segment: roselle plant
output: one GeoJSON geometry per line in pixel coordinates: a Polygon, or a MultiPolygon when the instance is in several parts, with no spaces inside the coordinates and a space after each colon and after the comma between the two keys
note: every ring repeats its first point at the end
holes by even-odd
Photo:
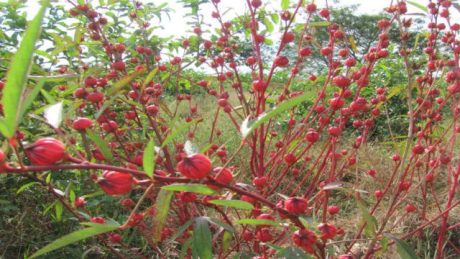
{"type": "Polygon", "coordinates": [[[34,62],[34,49],[40,38],[41,25],[50,3],[45,0],[35,18],[29,23],[1,85],[3,117],[0,122],[3,144],[0,154],[1,174],[26,179],[43,187],[56,202],[56,214],[81,224],[71,232],[41,248],[27,253],[32,259],[88,238],[98,247],[97,256],[129,258],[364,258],[382,258],[457,257],[460,252],[458,240],[458,187],[460,172],[458,141],[460,108],[459,25],[450,15],[459,10],[458,4],[449,0],[427,1],[426,5],[400,0],[390,1],[383,18],[373,25],[379,36],[362,54],[351,33],[334,21],[333,6],[327,1],[308,1],[282,0],[280,10],[272,10],[265,5],[270,1],[247,0],[245,13],[228,20],[219,0],[211,0],[212,13],[198,12],[205,1],[182,1],[191,11],[194,27],[179,39],[159,40],[150,21],[152,13],[160,18],[165,7],[134,1],[69,1],[63,19],[71,19],[76,27],[71,47],[63,49],[65,65],[54,63],[37,76],[29,68],[34,62]],[[406,114],[399,114],[407,124],[407,136],[393,136],[389,109],[393,98],[401,98],[406,114]],[[404,77],[394,87],[378,70],[386,63],[402,63],[404,77]],[[377,120],[386,122],[392,136],[384,136],[386,143],[377,143],[370,138],[377,120]],[[422,13],[426,29],[421,32],[412,30],[413,15],[407,11],[410,6],[422,13]],[[321,71],[309,69],[315,55],[328,65],[321,71]],[[324,32],[328,40],[322,42],[317,35],[324,32]],[[100,209],[102,203],[109,204],[110,210],[100,209]],[[390,29],[398,32],[395,38],[390,37],[390,29]],[[434,251],[423,250],[430,245],[435,245],[434,251]],[[136,28],[121,30],[128,23],[136,28]],[[42,110],[45,101],[53,104],[42,110]],[[276,80],[284,72],[285,79],[276,80]],[[206,72],[196,73],[202,67],[206,72]]]}

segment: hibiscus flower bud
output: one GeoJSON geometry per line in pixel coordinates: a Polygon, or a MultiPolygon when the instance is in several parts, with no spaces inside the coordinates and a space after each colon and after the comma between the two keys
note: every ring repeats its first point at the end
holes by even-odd
{"type": "Polygon", "coordinates": [[[63,159],[65,154],[65,145],[60,141],[56,139],[48,137],[49,138],[43,138],[38,140],[31,145],[25,148],[25,153],[28,158],[33,165],[51,165],[55,164],[63,159]]]}
{"type": "Polygon", "coordinates": [[[91,120],[87,118],[81,117],[82,118],[78,118],[73,121],[72,126],[75,130],[79,131],[83,131],[92,126],[92,122],[91,120]]]}
{"type": "Polygon", "coordinates": [[[306,213],[305,212],[308,206],[307,200],[305,198],[299,197],[289,197],[284,203],[285,208],[288,212],[296,214],[306,213]]]}
{"type": "Polygon", "coordinates": [[[209,158],[201,154],[194,154],[189,156],[182,159],[177,165],[177,170],[183,175],[188,178],[193,179],[201,179],[207,176],[211,172],[212,166],[211,162],[209,158]]]}
{"type": "Polygon", "coordinates": [[[130,192],[133,182],[132,176],[128,173],[119,172],[107,170],[103,172],[102,178],[98,179],[97,183],[98,183],[105,193],[109,195],[121,195],[130,192]]]}

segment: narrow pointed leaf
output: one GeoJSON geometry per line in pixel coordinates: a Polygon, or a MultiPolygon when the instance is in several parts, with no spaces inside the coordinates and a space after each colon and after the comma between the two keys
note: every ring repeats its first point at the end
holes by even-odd
{"type": "Polygon", "coordinates": [[[169,210],[169,209],[173,194],[173,192],[166,190],[162,189],[158,194],[155,205],[156,207],[156,212],[155,216],[153,220],[153,224],[154,228],[153,233],[153,238],[156,242],[161,240],[161,233],[165,224],[169,210]]]}
{"type": "Polygon", "coordinates": [[[253,205],[247,202],[238,200],[212,200],[208,202],[215,205],[221,206],[239,209],[247,210],[251,210],[254,208],[253,205]]]}
{"type": "Polygon", "coordinates": [[[41,30],[41,25],[46,9],[49,4],[49,0],[42,1],[42,6],[33,20],[28,25],[16,54],[13,57],[7,74],[5,86],[3,92],[2,102],[5,119],[5,127],[2,126],[2,131],[6,137],[11,138],[15,133],[18,122],[19,109],[22,96],[31,64],[36,42],[39,38],[41,30]]]}
{"type": "Polygon", "coordinates": [[[153,175],[155,163],[155,159],[154,142],[152,138],[148,143],[144,151],[143,156],[143,164],[144,172],[150,177],[154,176],[153,175]]]}
{"type": "Polygon", "coordinates": [[[86,133],[89,138],[93,141],[95,145],[99,148],[105,159],[111,161],[113,160],[113,156],[108,145],[106,141],[103,140],[100,136],[89,129],[86,129],[86,133]]]}
{"type": "Polygon", "coordinates": [[[213,255],[212,254],[212,234],[209,228],[208,222],[205,218],[199,217],[195,219],[195,222],[193,236],[193,244],[192,248],[197,256],[201,259],[211,259],[213,255]]]}
{"type": "Polygon", "coordinates": [[[73,243],[83,240],[90,237],[105,233],[116,230],[120,226],[117,224],[97,224],[90,227],[75,231],[54,241],[46,246],[42,248],[29,257],[31,259],[45,254],[73,243]]]}
{"type": "Polygon", "coordinates": [[[202,184],[174,184],[161,187],[164,190],[174,191],[189,192],[197,193],[206,195],[210,195],[215,194],[215,191],[207,186],[202,184]]]}

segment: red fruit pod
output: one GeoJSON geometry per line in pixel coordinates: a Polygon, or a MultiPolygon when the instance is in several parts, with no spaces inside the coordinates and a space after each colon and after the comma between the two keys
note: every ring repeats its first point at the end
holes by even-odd
{"type": "Polygon", "coordinates": [[[65,155],[65,145],[60,141],[56,139],[48,137],[49,138],[43,138],[38,140],[31,145],[25,148],[25,153],[28,158],[33,165],[51,165],[55,164],[63,159],[65,155]]]}
{"type": "Polygon", "coordinates": [[[284,67],[288,66],[289,62],[289,59],[287,57],[283,56],[277,56],[274,61],[274,65],[278,67],[284,67]]]}
{"type": "Polygon", "coordinates": [[[122,240],[122,236],[120,234],[114,233],[110,233],[109,236],[109,241],[112,243],[120,243],[122,240]]]}
{"type": "Polygon", "coordinates": [[[81,208],[85,206],[86,205],[86,201],[84,197],[77,197],[74,202],[74,206],[77,208],[81,208]]]}
{"type": "Polygon", "coordinates": [[[318,226],[318,228],[321,233],[321,239],[325,240],[334,238],[337,234],[337,229],[334,225],[330,224],[322,223],[318,226]]]}
{"type": "Polygon", "coordinates": [[[259,241],[263,242],[267,242],[272,240],[273,239],[273,235],[270,233],[273,232],[269,229],[267,228],[263,228],[256,231],[256,237],[259,241]]]}
{"type": "Polygon", "coordinates": [[[332,205],[328,207],[327,210],[330,215],[334,215],[338,213],[339,213],[340,209],[339,207],[335,205],[332,205]]]}
{"type": "Polygon", "coordinates": [[[188,178],[193,179],[201,179],[207,176],[211,172],[212,166],[210,159],[208,157],[201,154],[194,154],[184,158],[177,164],[177,170],[183,175],[188,178]]]}
{"type": "Polygon", "coordinates": [[[300,247],[305,249],[306,248],[311,247],[316,243],[317,239],[317,238],[314,232],[306,229],[302,229],[295,231],[292,236],[292,238],[295,244],[300,247]]]}
{"type": "Polygon", "coordinates": [[[82,131],[83,131],[88,128],[92,126],[92,122],[91,120],[87,118],[81,117],[82,118],[78,118],[73,121],[72,126],[75,130],[82,131]]]}
{"type": "Polygon", "coordinates": [[[226,185],[227,185],[232,182],[233,178],[233,175],[230,169],[220,167],[216,167],[214,170],[214,172],[218,173],[216,175],[214,178],[216,182],[226,185]]]}
{"type": "Polygon", "coordinates": [[[121,71],[125,70],[126,66],[124,62],[122,61],[117,61],[112,64],[112,68],[115,70],[121,71]]]}
{"type": "Polygon", "coordinates": [[[298,214],[305,213],[308,206],[307,200],[305,198],[299,197],[289,197],[284,203],[285,209],[289,212],[294,214],[298,214]]]}
{"type": "Polygon", "coordinates": [[[103,172],[102,178],[98,179],[97,183],[98,183],[105,193],[109,195],[121,195],[130,192],[133,183],[133,179],[131,175],[132,174],[107,170],[103,172]]]}
{"type": "Polygon", "coordinates": [[[104,94],[100,92],[91,92],[93,93],[89,93],[86,97],[87,100],[93,103],[97,103],[102,101],[104,98],[104,94]]]}
{"type": "Polygon", "coordinates": [[[264,92],[266,90],[267,86],[266,82],[262,80],[257,80],[253,81],[252,85],[252,89],[257,92],[264,92]]]}
{"type": "Polygon", "coordinates": [[[264,187],[268,180],[267,177],[263,176],[259,176],[261,177],[255,177],[252,182],[254,186],[259,187],[257,188],[261,188],[264,187]]]}
{"type": "Polygon", "coordinates": [[[320,136],[318,132],[313,129],[309,129],[305,136],[305,139],[310,142],[313,143],[317,142],[319,140],[320,136]]]}

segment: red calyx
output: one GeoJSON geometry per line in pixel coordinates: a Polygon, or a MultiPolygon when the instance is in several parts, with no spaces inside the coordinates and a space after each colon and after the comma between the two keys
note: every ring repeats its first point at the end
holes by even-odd
{"type": "Polygon", "coordinates": [[[305,229],[302,229],[295,231],[292,236],[292,238],[295,244],[300,247],[307,251],[312,251],[313,249],[313,245],[316,243],[317,239],[315,233],[309,230],[305,229]]]}
{"type": "Polygon", "coordinates": [[[211,162],[209,158],[201,154],[194,154],[184,158],[177,164],[177,170],[183,175],[188,178],[193,179],[201,179],[207,176],[211,172],[212,166],[211,162]]]}
{"type": "Polygon", "coordinates": [[[285,209],[289,212],[294,214],[298,214],[305,213],[306,210],[308,206],[307,200],[305,198],[299,197],[289,197],[284,203],[285,209]]]}
{"type": "Polygon", "coordinates": [[[38,140],[30,146],[26,147],[25,152],[27,157],[28,157],[32,164],[37,165],[51,165],[55,164],[63,159],[65,154],[65,145],[60,141],[56,139],[52,138],[43,138],[38,140]]]}
{"type": "Polygon", "coordinates": [[[284,67],[288,66],[289,62],[289,59],[287,57],[283,56],[277,56],[274,61],[274,65],[278,67],[284,67]]]}
{"type": "Polygon", "coordinates": [[[75,130],[82,131],[83,131],[88,128],[92,126],[92,121],[90,119],[86,118],[82,117],[84,118],[78,118],[73,121],[72,126],[75,130]]]}
{"type": "Polygon", "coordinates": [[[130,192],[133,183],[133,179],[131,174],[127,173],[105,170],[102,176],[97,182],[102,189],[109,195],[121,195],[130,192]]]}

